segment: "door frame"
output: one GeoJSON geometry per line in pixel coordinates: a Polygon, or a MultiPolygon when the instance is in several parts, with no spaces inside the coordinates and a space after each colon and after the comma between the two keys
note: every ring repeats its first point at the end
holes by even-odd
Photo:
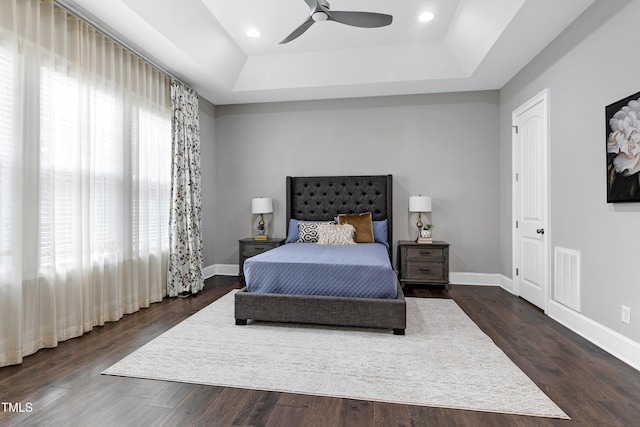
{"type": "Polygon", "coordinates": [[[552,263],[550,245],[551,247],[550,192],[550,125],[549,102],[549,89],[545,89],[513,111],[511,123],[512,125],[512,139],[511,143],[512,153],[512,171],[511,175],[512,191],[512,222],[511,226],[512,234],[512,267],[513,291],[516,296],[520,296],[519,281],[516,274],[516,270],[520,261],[517,257],[517,246],[519,243],[517,240],[516,225],[519,197],[516,182],[516,173],[518,162],[516,146],[516,118],[521,114],[537,104],[541,102],[544,108],[545,131],[545,164],[546,170],[543,175],[545,182],[541,185],[545,192],[545,203],[546,207],[545,218],[546,223],[544,228],[545,236],[543,240],[544,260],[544,270],[542,274],[544,278],[543,298],[544,306],[540,308],[546,313],[548,311],[551,298],[552,278],[551,270],[552,263]]]}

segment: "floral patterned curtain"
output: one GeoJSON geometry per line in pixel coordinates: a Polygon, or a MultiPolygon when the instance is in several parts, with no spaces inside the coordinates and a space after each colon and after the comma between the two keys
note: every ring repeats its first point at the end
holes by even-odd
{"type": "Polygon", "coordinates": [[[201,231],[202,208],[201,189],[201,169],[198,100],[197,93],[177,80],[171,80],[172,126],[172,181],[169,244],[169,257],[167,294],[172,297],[188,293],[197,293],[204,288],[203,267],[203,243],[201,231]]]}

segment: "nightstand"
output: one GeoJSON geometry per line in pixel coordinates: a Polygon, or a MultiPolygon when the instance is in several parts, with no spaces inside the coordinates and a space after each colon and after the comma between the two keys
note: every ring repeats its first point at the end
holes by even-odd
{"type": "Polygon", "coordinates": [[[280,246],[285,243],[285,238],[268,238],[268,240],[256,240],[252,238],[247,238],[239,240],[239,276],[244,282],[243,267],[245,260],[251,257],[267,251],[276,247],[280,246]]]}
{"type": "Polygon", "coordinates": [[[449,289],[449,244],[442,241],[435,241],[431,244],[420,244],[413,241],[398,241],[398,251],[397,258],[399,274],[401,285],[408,284],[444,285],[447,290],[449,289]]]}

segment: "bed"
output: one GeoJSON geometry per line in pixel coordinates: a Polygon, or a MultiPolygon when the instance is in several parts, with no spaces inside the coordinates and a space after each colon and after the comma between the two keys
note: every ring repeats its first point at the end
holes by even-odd
{"type": "MultiPolygon", "coordinates": [[[[403,335],[406,327],[406,307],[404,295],[394,273],[395,292],[384,297],[352,296],[299,293],[295,291],[280,289],[254,292],[248,290],[250,277],[246,277],[248,285],[235,294],[235,317],[237,325],[245,325],[249,319],[264,321],[303,323],[391,329],[395,335],[403,335]]],[[[391,246],[393,242],[392,175],[364,176],[286,177],[286,222],[288,230],[292,219],[303,221],[333,221],[340,214],[358,214],[371,212],[373,222],[386,222],[386,245],[384,252],[391,266],[391,246]]],[[[303,248],[295,245],[316,245],[312,243],[288,243],[284,246],[303,248]]],[[[328,288],[333,286],[335,279],[329,279],[328,288]]],[[[365,244],[380,247],[379,243],[365,244]]],[[[248,268],[245,262],[245,275],[248,268]]],[[[273,249],[260,256],[271,253],[273,249]]]]}

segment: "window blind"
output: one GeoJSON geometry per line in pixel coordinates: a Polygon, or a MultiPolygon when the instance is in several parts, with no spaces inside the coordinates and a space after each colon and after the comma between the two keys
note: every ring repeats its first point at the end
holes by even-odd
{"type": "Polygon", "coordinates": [[[0,279],[11,272],[12,222],[13,197],[12,180],[13,173],[15,132],[14,127],[16,121],[14,115],[15,101],[14,87],[13,83],[15,78],[13,54],[8,50],[0,46],[0,279]]]}

